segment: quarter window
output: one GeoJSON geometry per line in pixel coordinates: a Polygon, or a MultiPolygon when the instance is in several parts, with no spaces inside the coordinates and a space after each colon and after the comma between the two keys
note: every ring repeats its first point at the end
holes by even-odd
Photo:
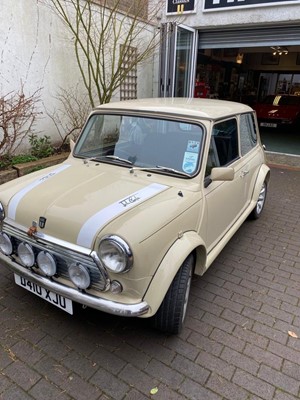
{"type": "Polygon", "coordinates": [[[206,176],[210,175],[211,168],[217,167],[224,166],[229,164],[238,157],[238,142],[237,123],[236,119],[231,119],[215,124],[213,128],[206,170],[206,176]]]}
{"type": "Polygon", "coordinates": [[[242,156],[248,153],[251,149],[255,147],[257,142],[256,128],[253,114],[247,113],[249,114],[242,114],[240,117],[240,134],[241,152],[242,156]]]}

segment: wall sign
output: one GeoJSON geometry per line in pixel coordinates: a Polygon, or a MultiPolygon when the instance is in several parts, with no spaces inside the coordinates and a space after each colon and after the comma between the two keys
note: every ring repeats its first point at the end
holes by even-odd
{"type": "Polygon", "coordinates": [[[262,7],[276,5],[282,5],[299,3],[300,5],[300,0],[203,0],[203,12],[210,11],[216,11],[232,9],[244,7],[262,7]]]}
{"type": "Polygon", "coordinates": [[[166,4],[167,6],[167,14],[175,14],[190,13],[195,12],[195,0],[167,0],[166,4]]]}

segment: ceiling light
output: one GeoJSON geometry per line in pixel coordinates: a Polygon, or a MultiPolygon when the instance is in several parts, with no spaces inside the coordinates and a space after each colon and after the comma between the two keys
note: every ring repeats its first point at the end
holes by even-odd
{"type": "Polygon", "coordinates": [[[279,55],[287,55],[289,52],[287,47],[275,46],[271,46],[270,48],[272,49],[272,53],[274,56],[279,55]]]}

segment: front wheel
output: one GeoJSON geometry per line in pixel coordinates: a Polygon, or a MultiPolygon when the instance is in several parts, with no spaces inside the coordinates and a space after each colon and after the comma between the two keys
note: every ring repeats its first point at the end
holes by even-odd
{"type": "Polygon", "coordinates": [[[259,218],[261,214],[266,200],[267,190],[267,185],[265,181],[263,184],[255,207],[249,216],[249,220],[250,219],[254,220],[259,218]]]}
{"type": "Polygon", "coordinates": [[[172,282],[160,307],[153,318],[154,327],[162,331],[172,334],[177,334],[181,332],[186,315],[187,307],[189,296],[194,264],[194,258],[191,254],[183,263],[172,282]]]}

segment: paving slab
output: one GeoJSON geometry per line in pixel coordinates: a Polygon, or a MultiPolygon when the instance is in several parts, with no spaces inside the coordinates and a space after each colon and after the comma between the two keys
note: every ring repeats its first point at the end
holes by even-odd
{"type": "Polygon", "coordinates": [[[145,399],[168,400],[297,400],[300,396],[300,170],[272,167],[267,203],[262,217],[256,221],[246,221],[203,277],[194,277],[191,293],[191,299],[185,328],[179,336],[169,336],[151,329],[146,320],[121,318],[75,307],[75,315],[71,316],[16,286],[11,273],[4,267],[0,267],[0,400],[31,400],[52,399],[75,400],[141,400],[145,399]],[[155,394],[150,394],[153,388],[159,389],[155,394]]]}

